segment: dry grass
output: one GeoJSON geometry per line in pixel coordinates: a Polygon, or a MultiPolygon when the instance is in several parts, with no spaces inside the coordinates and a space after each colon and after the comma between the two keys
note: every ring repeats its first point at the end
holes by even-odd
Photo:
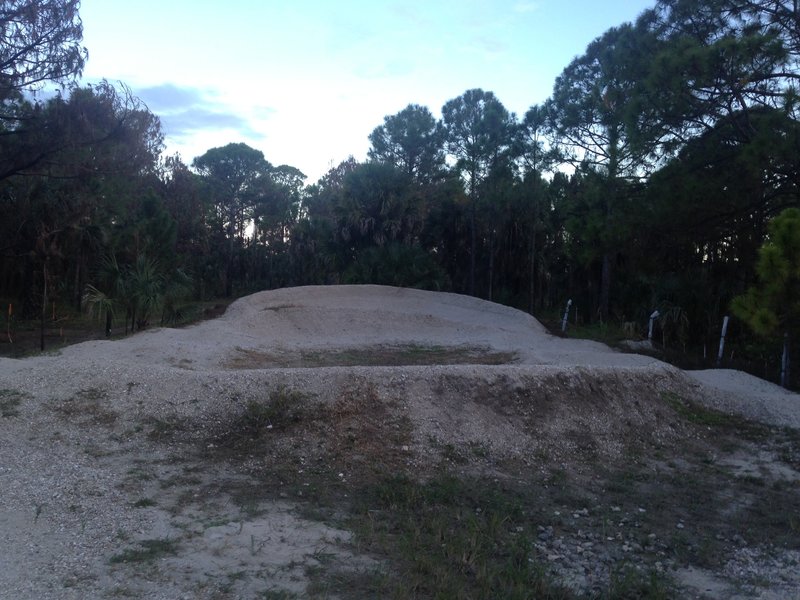
{"type": "Polygon", "coordinates": [[[345,349],[269,352],[242,348],[238,348],[236,355],[226,361],[224,367],[231,369],[297,368],[376,366],[456,365],[461,364],[498,365],[514,363],[516,355],[510,352],[499,352],[476,346],[465,346],[451,347],[408,344],[407,345],[362,347],[345,349]]]}
{"type": "MultiPolygon", "coordinates": [[[[757,547],[768,543],[775,551],[800,549],[800,475],[787,480],[777,471],[744,477],[722,459],[743,450],[774,453],[785,469],[791,469],[800,453],[799,436],[717,414],[674,395],[626,397],[624,404],[638,402],[639,417],[663,420],[673,443],[666,445],[654,438],[651,429],[632,434],[646,421],[627,423],[614,456],[585,449],[605,445],[606,424],[577,427],[587,417],[576,408],[584,403],[587,413],[609,409],[618,425],[631,415],[617,415],[614,407],[595,405],[588,396],[608,393],[603,384],[566,386],[560,401],[550,396],[547,403],[566,404],[562,411],[573,411],[573,442],[558,448],[558,463],[547,450],[535,456],[499,456],[470,440],[450,439],[443,450],[414,446],[413,423],[402,404],[381,392],[367,378],[355,378],[327,404],[285,390],[272,392],[267,398],[269,417],[248,433],[248,444],[217,455],[241,464],[264,485],[247,487],[247,502],[256,507],[280,495],[298,502],[304,516],[328,521],[354,532],[357,552],[380,557],[382,567],[371,570],[313,569],[309,597],[388,598],[440,598],[485,597],[501,589],[510,598],[559,598],[585,597],[564,587],[550,570],[549,551],[541,551],[541,531],[550,530],[573,549],[589,537],[597,543],[593,550],[613,561],[588,597],[657,599],[681,596],[680,582],[661,563],[718,572],[741,542],[757,547]],[[275,428],[278,418],[288,426],[275,428]]],[[[517,410],[521,427],[531,432],[534,424],[522,408],[537,397],[502,385],[477,387],[474,391],[507,417],[517,410]]],[[[437,402],[466,400],[465,390],[447,381],[437,402]]],[[[548,419],[567,418],[559,411],[548,411],[548,419]]],[[[246,414],[264,414],[248,408],[246,414]]]]}
{"type": "Polygon", "coordinates": [[[57,403],[54,407],[55,411],[70,419],[79,421],[84,424],[94,424],[106,426],[113,426],[118,417],[117,413],[111,409],[107,391],[92,387],[80,390],[73,396],[57,403]]]}
{"type": "Polygon", "coordinates": [[[19,416],[18,408],[25,399],[29,397],[26,393],[17,390],[7,389],[0,389],[0,417],[6,418],[19,416]]]}

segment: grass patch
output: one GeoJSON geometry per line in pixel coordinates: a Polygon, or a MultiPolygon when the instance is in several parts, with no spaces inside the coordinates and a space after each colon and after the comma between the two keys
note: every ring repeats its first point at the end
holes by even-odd
{"type": "Polygon", "coordinates": [[[266,311],[279,312],[285,310],[299,307],[299,305],[293,304],[280,304],[278,305],[268,306],[262,309],[262,311],[266,311]]]}
{"type": "Polygon", "coordinates": [[[297,432],[300,436],[320,418],[321,406],[310,401],[307,394],[281,386],[269,392],[266,398],[255,398],[247,400],[239,411],[217,427],[206,444],[212,454],[236,459],[257,449],[264,450],[273,443],[286,443],[290,434],[297,432]],[[301,424],[305,428],[297,430],[301,424]]]}
{"type": "Polygon", "coordinates": [[[284,430],[301,421],[305,414],[306,408],[304,400],[306,396],[300,392],[281,387],[270,392],[267,402],[252,400],[248,402],[243,413],[240,417],[238,427],[242,434],[254,438],[258,438],[269,430],[284,430]]]}
{"type": "Polygon", "coordinates": [[[758,490],[753,501],[744,511],[742,534],[746,539],[758,544],[768,544],[800,551],[800,495],[798,491],[800,487],[796,482],[794,489],[782,487],[758,490]]]}
{"type": "Polygon", "coordinates": [[[645,332],[640,328],[632,332],[625,329],[623,324],[617,321],[585,323],[582,318],[576,325],[574,318],[574,309],[570,314],[565,335],[561,330],[562,326],[562,312],[540,315],[536,316],[554,335],[593,340],[610,346],[614,346],[627,339],[640,339],[645,332]]]}
{"type": "Polygon", "coordinates": [[[241,369],[277,368],[279,367],[302,368],[369,366],[408,366],[465,364],[499,365],[513,363],[517,358],[514,352],[497,352],[478,346],[465,346],[449,347],[434,345],[405,344],[401,345],[364,347],[335,350],[272,353],[237,347],[237,354],[225,363],[228,368],[241,369]]]}
{"type": "Polygon", "coordinates": [[[22,402],[28,395],[23,392],[10,389],[0,389],[0,416],[4,418],[15,417],[19,415],[18,408],[22,402]]]}
{"type": "Polygon", "coordinates": [[[673,392],[662,392],[661,397],[679,416],[692,424],[709,428],[718,428],[738,433],[749,439],[763,439],[771,435],[770,428],[736,415],[729,414],[706,407],[698,403],[683,398],[673,392]]]}
{"type": "Polygon", "coordinates": [[[409,451],[411,421],[394,399],[381,397],[372,384],[363,380],[342,388],[335,401],[324,403],[313,400],[307,394],[284,388],[273,390],[264,400],[250,400],[229,420],[220,424],[203,443],[203,453],[215,457],[237,460],[244,459],[255,453],[263,453],[273,458],[258,469],[259,475],[274,483],[288,486],[285,490],[306,498],[314,497],[317,491],[355,477],[371,477],[375,473],[401,470],[413,454],[409,451]],[[294,482],[293,473],[303,473],[302,481],[294,482]]]}
{"type": "Polygon", "coordinates": [[[223,458],[264,464],[262,471],[247,471],[263,480],[227,490],[242,515],[257,516],[269,500],[288,497],[297,503],[301,516],[352,531],[352,552],[369,557],[372,562],[329,560],[308,567],[311,597],[388,598],[683,598],[678,574],[684,565],[717,572],[741,545],[773,544],[777,550],[797,548],[800,508],[797,483],[782,471],[746,477],[726,457],[751,447],[755,456],[796,456],[797,439],[779,430],[752,424],[665,393],[661,398],[675,413],[669,421],[682,421],[680,444],[639,445],[616,462],[583,452],[530,462],[503,456],[486,443],[454,442],[452,438],[416,440],[405,407],[389,393],[379,393],[366,378],[356,380],[329,403],[311,403],[300,393],[280,388],[258,401],[249,402],[226,424],[228,445],[214,443],[223,458]],[[586,588],[578,592],[564,587],[577,581],[586,588]]]}
{"type": "Polygon", "coordinates": [[[423,484],[403,476],[386,477],[361,491],[351,524],[359,543],[372,553],[394,557],[391,570],[365,579],[363,574],[353,574],[352,585],[368,585],[368,590],[377,597],[408,598],[495,598],[501,590],[503,598],[569,598],[569,592],[552,582],[538,562],[533,548],[535,527],[523,497],[516,493],[474,480],[465,480],[449,475],[440,475],[423,484]]]}
{"type": "Polygon", "coordinates": [[[654,571],[643,572],[629,567],[624,567],[612,573],[608,593],[602,597],[611,600],[670,600],[675,597],[669,581],[665,576],[654,571]]]}
{"type": "Polygon", "coordinates": [[[68,418],[80,419],[84,423],[89,423],[110,426],[116,421],[118,415],[109,408],[108,391],[98,388],[90,387],[78,391],[71,397],[60,402],[54,407],[56,411],[68,418]]]}
{"type": "Polygon", "coordinates": [[[268,600],[293,600],[301,597],[296,594],[286,590],[267,590],[259,597],[268,600]]]}
{"type": "MultiPolygon", "coordinates": [[[[769,486],[742,478],[722,466],[703,463],[700,441],[681,451],[681,466],[655,468],[646,455],[636,464],[594,465],[592,479],[568,476],[568,471],[556,469],[544,476],[530,471],[496,479],[458,475],[443,469],[421,482],[410,475],[372,475],[347,491],[349,498],[320,495],[316,497],[337,509],[345,527],[354,532],[354,544],[358,552],[381,558],[381,567],[350,572],[323,568],[312,573],[312,589],[335,595],[345,589],[353,598],[556,598],[661,599],[683,597],[667,565],[688,566],[716,571],[739,543],[730,541],[741,536],[751,545],[771,544],[778,548],[796,549],[800,544],[800,498],[795,485],[769,486]],[[589,533],[601,552],[616,557],[602,585],[579,593],[562,586],[539,542],[542,530],[551,531],[548,547],[556,537],[572,548],[589,533]],[[637,545],[636,555],[623,553],[623,545],[637,545]]],[[[499,462],[494,468],[505,470],[499,462]]]]}
{"type": "Polygon", "coordinates": [[[131,507],[138,508],[144,508],[151,507],[156,505],[155,501],[149,498],[141,498],[133,503],[131,507]]]}
{"type": "Polygon", "coordinates": [[[178,328],[192,325],[204,320],[217,318],[223,314],[227,308],[234,300],[227,298],[208,301],[195,301],[183,303],[172,308],[163,324],[171,327],[178,328]]]}
{"type": "Polygon", "coordinates": [[[151,428],[147,435],[150,440],[155,441],[159,441],[167,439],[171,437],[182,430],[182,426],[180,423],[172,421],[167,421],[153,417],[149,422],[151,428]]]}
{"type": "Polygon", "coordinates": [[[348,349],[334,352],[302,352],[303,360],[311,366],[410,366],[466,364],[499,365],[514,362],[516,355],[510,352],[495,352],[481,347],[460,347],[426,346],[410,344],[396,346],[348,349]]]}
{"type": "Polygon", "coordinates": [[[264,513],[264,499],[263,494],[257,489],[250,485],[243,485],[232,487],[229,492],[233,503],[238,507],[241,512],[249,518],[253,518],[259,516],[264,513]]]}
{"type": "Polygon", "coordinates": [[[671,392],[663,392],[661,396],[677,414],[687,421],[696,425],[711,427],[730,427],[736,423],[736,418],[724,413],[707,408],[697,403],[686,400],[671,392]]]}
{"type": "Polygon", "coordinates": [[[149,562],[153,561],[164,556],[177,554],[178,544],[173,540],[162,538],[158,539],[143,540],[139,542],[140,548],[135,548],[127,549],[120,553],[112,556],[109,560],[109,564],[125,564],[149,562]]]}

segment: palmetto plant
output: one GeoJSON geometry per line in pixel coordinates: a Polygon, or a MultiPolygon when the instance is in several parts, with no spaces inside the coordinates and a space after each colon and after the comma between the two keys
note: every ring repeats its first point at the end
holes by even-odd
{"type": "Polygon", "coordinates": [[[139,330],[147,325],[150,317],[161,305],[166,284],[166,279],[158,261],[142,254],[137,257],[135,264],[127,270],[125,281],[125,288],[132,326],[136,326],[139,330]]]}
{"type": "Polygon", "coordinates": [[[184,300],[191,295],[192,287],[191,277],[182,270],[178,268],[167,281],[161,299],[161,325],[178,321],[184,316],[181,313],[180,305],[184,300]]]}
{"type": "MultiPolygon", "coordinates": [[[[131,324],[131,330],[145,327],[152,315],[163,306],[168,290],[168,280],[160,263],[144,254],[140,254],[132,265],[122,266],[118,262],[114,253],[103,257],[98,273],[98,285],[89,285],[85,286],[84,300],[90,315],[106,314],[106,335],[110,335],[112,320],[117,313],[124,310],[126,314],[126,332],[128,319],[131,324]]],[[[181,276],[180,282],[187,280],[186,276],[181,276]]]]}
{"type": "Polygon", "coordinates": [[[90,284],[86,284],[83,300],[90,316],[105,314],[106,319],[105,332],[106,336],[110,336],[113,318],[117,311],[124,306],[125,290],[125,270],[120,267],[115,254],[111,253],[103,256],[97,273],[98,287],[90,284]]]}
{"type": "Polygon", "coordinates": [[[667,304],[660,309],[661,314],[660,319],[662,330],[662,344],[666,347],[669,341],[677,341],[683,348],[685,353],[689,337],[691,325],[687,312],[680,306],[667,304]]]}
{"type": "Polygon", "coordinates": [[[110,337],[113,317],[117,303],[115,299],[91,284],[86,284],[83,300],[90,317],[99,317],[104,314],[106,318],[105,335],[110,337]]]}

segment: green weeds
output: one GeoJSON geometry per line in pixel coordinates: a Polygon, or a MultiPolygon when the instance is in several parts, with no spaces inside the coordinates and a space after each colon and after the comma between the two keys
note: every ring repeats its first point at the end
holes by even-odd
{"type": "Polygon", "coordinates": [[[661,395],[663,400],[680,416],[691,423],[702,426],[717,427],[731,426],[736,423],[736,418],[721,412],[706,408],[698,404],[684,399],[672,392],[663,392],[661,395]]]}
{"type": "Polygon", "coordinates": [[[24,392],[10,389],[0,389],[0,416],[4,418],[15,417],[19,415],[18,407],[27,396],[24,392]]]}
{"type": "Polygon", "coordinates": [[[267,590],[260,596],[266,600],[292,600],[300,597],[296,594],[285,590],[267,590]]]}
{"type": "Polygon", "coordinates": [[[744,475],[724,459],[746,446],[772,453],[785,464],[798,455],[797,440],[786,433],[705,408],[673,394],[662,394],[662,401],[674,411],[672,421],[682,421],[680,430],[692,432],[677,445],[637,446],[618,461],[605,461],[593,452],[568,456],[546,447],[533,463],[503,457],[488,444],[429,438],[425,441],[413,439],[413,425],[399,405],[368,383],[357,382],[328,404],[314,403],[298,392],[280,388],[263,397],[246,403],[225,427],[227,433],[213,440],[222,458],[246,460],[263,453],[262,484],[227,490],[242,515],[257,516],[271,498],[290,498],[298,503],[301,515],[353,531],[353,553],[376,560],[360,567],[321,557],[307,569],[309,597],[385,598],[546,598],[660,599],[682,596],[668,573],[683,566],[719,570],[742,538],[746,544],[794,548],[800,545],[800,499],[794,479],[778,479],[766,469],[760,477],[744,475]],[[595,564],[607,564],[607,569],[585,575],[593,587],[578,593],[561,585],[559,567],[582,569],[583,551],[576,553],[576,545],[589,543],[595,564]],[[563,547],[566,560],[550,558],[563,547]]]}
{"type": "Polygon", "coordinates": [[[721,429],[727,432],[736,433],[747,439],[760,440],[770,436],[772,432],[769,427],[762,425],[739,416],[726,413],[705,407],[698,403],[683,398],[672,392],[662,392],[661,397],[680,417],[695,425],[704,427],[721,429]]]}
{"type": "Polygon", "coordinates": [[[426,346],[413,344],[350,349],[332,352],[302,352],[302,360],[310,366],[407,366],[441,364],[472,364],[499,365],[513,362],[516,358],[515,353],[491,351],[485,348],[475,347],[464,347],[426,346]]]}
{"type": "Polygon", "coordinates": [[[240,417],[237,428],[243,436],[248,436],[252,438],[258,438],[269,430],[284,430],[301,421],[305,413],[305,395],[298,392],[281,387],[271,392],[266,402],[254,400],[248,402],[243,413],[240,417]]]}
{"type": "Polygon", "coordinates": [[[140,548],[135,548],[127,549],[120,553],[112,556],[109,560],[109,564],[125,564],[150,562],[167,555],[173,555],[177,553],[178,544],[173,540],[162,538],[160,539],[152,539],[138,541],[140,548]]]}
{"type": "Polygon", "coordinates": [[[669,600],[675,597],[673,591],[667,578],[654,571],[643,572],[629,567],[625,567],[612,573],[608,593],[602,596],[605,600],[669,600]]]}
{"type": "Polygon", "coordinates": [[[148,433],[148,438],[154,441],[161,441],[169,438],[178,432],[180,432],[182,428],[181,424],[173,421],[168,421],[156,418],[152,418],[149,423],[151,427],[148,433]]]}
{"type": "Polygon", "coordinates": [[[94,387],[90,387],[76,391],[71,397],[57,403],[53,408],[59,413],[67,418],[80,420],[82,423],[89,424],[89,423],[107,426],[111,426],[117,420],[117,414],[110,409],[108,391],[94,387]]]}
{"type": "Polygon", "coordinates": [[[551,582],[538,562],[533,549],[535,526],[525,507],[525,499],[517,493],[473,480],[467,480],[444,474],[422,484],[404,476],[386,477],[362,490],[350,524],[357,534],[357,543],[370,552],[394,557],[391,573],[376,572],[374,577],[360,581],[361,586],[368,582],[371,593],[384,597],[407,598],[427,597],[438,598],[494,598],[502,591],[503,598],[568,598],[568,591],[551,582]]]}
{"type": "Polygon", "coordinates": [[[344,366],[405,366],[455,364],[470,364],[499,365],[513,363],[517,358],[516,354],[511,352],[499,352],[478,346],[458,346],[454,347],[433,345],[402,344],[334,350],[272,353],[236,347],[236,355],[225,363],[229,368],[240,369],[249,369],[271,367],[289,367],[296,368],[344,366]]]}
{"type": "Polygon", "coordinates": [[[149,498],[141,498],[133,503],[131,507],[138,508],[144,508],[151,507],[156,505],[155,501],[149,498]]]}

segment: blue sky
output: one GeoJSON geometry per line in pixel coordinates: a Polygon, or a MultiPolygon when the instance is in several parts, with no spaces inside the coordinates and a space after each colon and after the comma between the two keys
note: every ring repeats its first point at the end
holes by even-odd
{"type": "Polygon", "coordinates": [[[262,151],[272,164],[289,164],[303,170],[311,183],[351,154],[363,160],[369,147],[367,136],[384,118],[412,103],[427,105],[437,117],[443,103],[474,87],[493,91],[509,110],[520,114],[548,97],[556,77],[575,56],[582,54],[588,44],[608,28],[633,19],[655,0],[516,0],[406,1],[228,0],[224,3],[201,0],[82,0],[81,13],[89,59],[84,75],[87,82],[103,78],[123,81],[161,118],[169,155],[178,151],[186,162],[213,147],[241,141],[262,151]]]}

